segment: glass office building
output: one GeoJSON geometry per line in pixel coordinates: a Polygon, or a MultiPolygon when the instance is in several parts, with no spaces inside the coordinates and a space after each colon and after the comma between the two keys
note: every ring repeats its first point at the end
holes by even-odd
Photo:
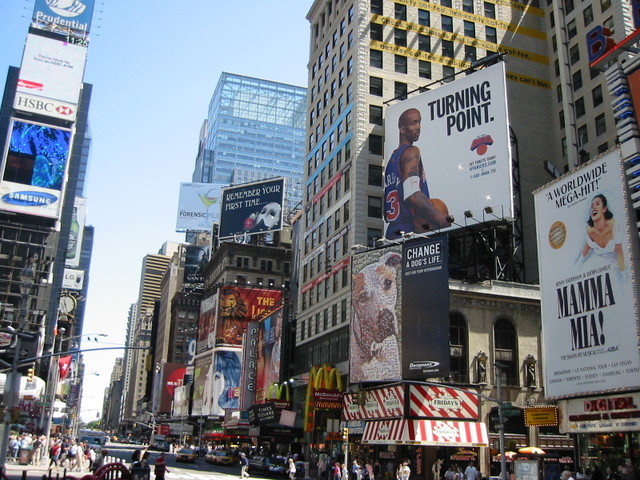
{"type": "Polygon", "coordinates": [[[280,176],[286,177],[287,193],[285,198],[287,211],[298,209],[302,198],[303,161],[305,146],[305,119],[307,100],[307,88],[223,72],[210,102],[207,119],[201,133],[200,148],[192,181],[217,184],[222,187],[280,176]]]}

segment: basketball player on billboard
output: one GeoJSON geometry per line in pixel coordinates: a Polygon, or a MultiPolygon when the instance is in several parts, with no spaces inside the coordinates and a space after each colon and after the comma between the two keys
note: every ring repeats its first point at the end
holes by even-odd
{"type": "Polygon", "coordinates": [[[447,205],[443,201],[430,197],[425,174],[421,159],[420,149],[413,145],[419,138],[421,127],[421,114],[417,109],[411,108],[401,114],[398,121],[399,135],[399,145],[387,163],[385,170],[385,220],[387,226],[385,235],[387,239],[395,239],[401,237],[402,233],[414,232],[419,233],[451,226],[447,205]]]}

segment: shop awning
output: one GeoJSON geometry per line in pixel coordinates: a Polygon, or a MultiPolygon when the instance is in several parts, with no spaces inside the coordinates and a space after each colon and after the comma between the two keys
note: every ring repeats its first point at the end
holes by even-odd
{"type": "Polygon", "coordinates": [[[476,422],[431,420],[385,420],[381,421],[367,421],[362,439],[362,444],[392,444],[477,447],[488,446],[488,437],[485,423],[476,422]]]}

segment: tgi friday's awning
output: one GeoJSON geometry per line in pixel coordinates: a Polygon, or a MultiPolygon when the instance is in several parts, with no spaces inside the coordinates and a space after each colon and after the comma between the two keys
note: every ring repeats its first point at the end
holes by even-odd
{"type": "Polygon", "coordinates": [[[488,437],[485,423],[477,422],[433,420],[384,420],[380,421],[367,421],[362,439],[362,444],[393,444],[476,447],[488,446],[488,437]]]}

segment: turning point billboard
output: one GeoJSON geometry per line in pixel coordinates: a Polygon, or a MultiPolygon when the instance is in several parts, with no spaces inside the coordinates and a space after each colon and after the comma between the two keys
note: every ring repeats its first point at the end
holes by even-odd
{"type": "Polygon", "coordinates": [[[386,112],[385,127],[385,235],[387,239],[400,238],[402,232],[424,232],[432,230],[443,230],[455,227],[446,216],[451,215],[456,219],[465,219],[464,211],[480,211],[490,205],[500,218],[512,216],[512,185],[510,144],[506,98],[505,68],[503,62],[389,107],[386,112]]]}
{"type": "Polygon", "coordinates": [[[352,306],[353,316],[350,326],[350,378],[352,383],[367,381],[392,381],[402,379],[421,379],[449,374],[449,305],[448,282],[448,241],[446,235],[412,241],[384,249],[373,250],[352,256],[352,306]]]}
{"type": "Polygon", "coordinates": [[[574,396],[640,386],[640,353],[638,345],[638,298],[636,281],[638,233],[629,223],[630,215],[625,176],[620,151],[616,149],[552,182],[534,193],[542,299],[542,326],[545,372],[545,392],[548,397],[574,396]]]}

